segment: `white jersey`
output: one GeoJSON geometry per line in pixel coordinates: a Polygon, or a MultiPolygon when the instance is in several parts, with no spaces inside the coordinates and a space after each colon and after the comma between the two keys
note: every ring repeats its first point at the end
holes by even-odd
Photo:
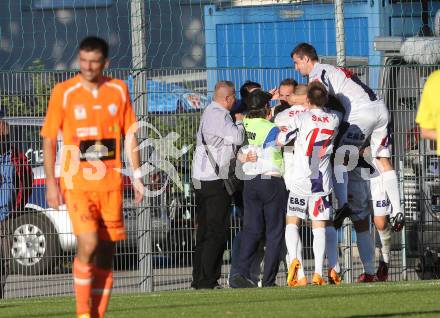
{"type": "Polygon", "coordinates": [[[277,127],[280,127],[287,126],[291,118],[301,113],[306,111],[309,110],[302,105],[292,105],[291,107],[284,110],[276,115],[274,119],[274,122],[277,127]]]}
{"type": "Polygon", "coordinates": [[[325,85],[330,94],[335,96],[342,104],[346,111],[346,118],[348,118],[351,113],[355,113],[361,110],[366,105],[373,103],[379,99],[370,87],[361,82],[359,78],[348,69],[344,68],[340,68],[327,64],[315,63],[313,68],[309,76],[309,82],[318,81],[325,85]]]}
{"type": "MultiPolygon", "coordinates": [[[[281,112],[276,115],[274,121],[275,125],[280,128],[283,127],[288,127],[289,123],[294,116],[309,110],[302,105],[294,105],[288,108],[281,112]]],[[[293,173],[294,160],[293,155],[293,147],[285,147],[283,152],[284,168],[284,173],[283,175],[286,185],[292,181],[293,173]]]]}
{"type": "Polygon", "coordinates": [[[293,162],[291,176],[286,184],[287,189],[292,192],[299,195],[308,196],[316,195],[323,196],[330,194],[332,190],[332,171],[330,161],[330,156],[333,151],[333,140],[336,135],[340,120],[336,112],[331,112],[325,109],[314,108],[306,112],[303,112],[291,118],[288,123],[287,128],[282,130],[278,137],[278,142],[285,145],[295,139],[295,151],[293,155],[293,162]]]}

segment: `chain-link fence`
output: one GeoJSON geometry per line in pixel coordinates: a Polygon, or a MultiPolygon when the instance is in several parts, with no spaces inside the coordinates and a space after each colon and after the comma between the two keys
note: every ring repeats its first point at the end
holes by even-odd
{"type": "MultiPolygon", "coordinates": [[[[202,108],[209,102],[214,82],[223,79],[232,80],[238,88],[247,78],[262,83],[266,90],[288,77],[303,81],[293,69],[281,69],[137,70],[112,70],[109,74],[127,81],[138,118],[143,123],[139,136],[143,164],[151,164],[151,171],[144,180],[149,194],[141,205],[133,205],[131,187],[127,180],[124,190],[124,214],[128,237],[125,241],[119,243],[114,262],[115,274],[115,292],[125,293],[190,288],[196,227],[194,195],[191,186],[191,159],[202,108]]],[[[45,198],[45,178],[43,169],[42,142],[39,135],[50,91],[54,84],[74,75],[68,72],[2,72],[1,77],[1,109],[10,128],[9,142],[27,158],[15,164],[32,168],[32,179],[29,184],[20,185],[25,201],[14,207],[4,224],[8,226],[9,232],[2,229],[1,241],[11,243],[2,249],[2,257],[10,260],[10,273],[6,282],[6,297],[11,298],[70,294],[72,290],[71,273],[75,242],[67,212],[63,207],[58,212],[48,208],[45,198]]],[[[440,251],[440,205],[439,164],[432,144],[421,140],[414,121],[422,87],[427,75],[437,67],[405,65],[397,58],[386,65],[353,68],[366,81],[371,77],[380,78],[378,87],[373,87],[384,99],[391,113],[394,161],[399,176],[407,223],[404,233],[393,233],[390,280],[400,280],[436,277],[439,273],[438,251],[440,251]]],[[[356,248],[356,238],[349,223],[340,232],[340,258],[346,282],[351,282],[363,271],[356,248]]],[[[232,241],[240,228],[239,210],[231,206],[231,229],[224,257],[221,284],[226,286],[231,260],[232,241]]],[[[305,224],[301,229],[306,274],[311,275],[313,260],[311,229],[305,224]]],[[[2,169],[2,190],[5,196],[16,185],[8,181],[2,169]]],[[[278,285],[285,285],[286,263],[281,261],[278,285]]]]}

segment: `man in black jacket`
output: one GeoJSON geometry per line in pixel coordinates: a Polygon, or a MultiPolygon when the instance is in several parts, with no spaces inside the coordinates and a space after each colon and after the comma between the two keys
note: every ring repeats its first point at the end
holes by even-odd
{"type": "Polygon", "coordinates": [[[0,299],[4,297],[4,289],[9,272],[9,268],[11,259],[11,239],[12,235],[11,230],[12,226],[13,214],[22,211],[30,194],[33,178],[31,169],[24,154],[13,147],[9,140],[9,127],[4,121],[0,119],[0,211],[0,299]]]}

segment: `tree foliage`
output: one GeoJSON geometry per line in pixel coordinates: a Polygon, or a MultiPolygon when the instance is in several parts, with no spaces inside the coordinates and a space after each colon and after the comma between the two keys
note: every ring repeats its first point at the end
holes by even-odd
{"type": "Polygon", "coordinates": [[[36,60],[28,67],[27,72],[14,73],[16,74],[10,73],[11,84],[12,90],[2,92],[0,100],[1,102],[1,107],[4,109],[6,116],[22,116],[43,117],[46,112],[51,90],[55,83],[54,74],[44,71],[44,65],[40,60],[36,60]]]}

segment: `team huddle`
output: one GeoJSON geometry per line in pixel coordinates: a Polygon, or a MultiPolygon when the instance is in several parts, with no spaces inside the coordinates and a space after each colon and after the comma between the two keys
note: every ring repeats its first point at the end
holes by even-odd
{"type": "MultiPolygon", "coordinates": [[[[294,80],[286,79],[271,94],[262,91],[258,83],[248,82],[243,86],[247,91],[243,99],[247,105],[248,114],[243,120],[248,142],[241,148],[238,158],[242,161],[245,175],[283,177],[285,189],[276,184],[270,185],[288,193],[283,197],[286,220],[284,237],[287,250],[288,273],[287,282],[288,286],[304,286],[308,284],[302,260],[302,244],[299,231],[301,220],[311,219],[313,236],[314,270],[311,284],[324,285],[323,262],[327,258],[328,284],[341,284],[341,269],[338,262],[337,237],[336,229],[341,227],[345,218],[350,217],[356,230],[359,253],[364,269],[357,282],[387,281],[390,258],[391,231],[401,231],[404,221],[396,173],[390,159],[388,126],[389,122],[388,111],[382,100],[349,70],[319,63],[315,49],[307,43],[301,43],[293,50],[291,56],[297,71],[308,77],[309,85],[297,84],[294,80]],[[370,227],[370,218],[372,214],[380,241],[379,268],[375,269],[375,252],[370,227]],[[270,99],[280,101],[279,105],[269,109],[270,99]]],[[[249,231],[251,221],[249,217],[251,204],[254,211],[260,208],[250,198],[250,181],[245,180],[244,199],[244,234],[249,231]]],[[[235,279],[237,287],[252,287],[248,270],[244,269],[240,271],[240,279],[235,279]]],[[[241,244],[255,246],[253,235],[244,235],[241,244]]],[[[244,256],[240,255],[240,263],[246,264],[253,249],[244,256]]],[[[264,181],[259,179],[259,188],[265,187],[264,181]]],[[[254,191],[253,196],[254,201],[258,199],[258,193],[254,191]]],[[[273,282],[274,273],[267,274],[273,282]]]]}
{"type": "MultiPolygon", "coordinates": [[[[220,173],[225,163],[235,159],[239,145],[238,158],[246,175],[242,198],[244,208],[243,225],[238,262],[231,268],[230,287],[256,287],[255,281],[251,279],[251,270],[259,244],[264,240],[265,250],[262,286],[274,286],[285,240],[289,266],[287,282],[289,286],[303,286],[308,284],[302,259],[302,244],[299,233],[301,219],[311,219],[314,238],[313,243],[315,265],[312,284],[324,285],[323,264],[327,256],[328,283],[341,284],[341,270],[338,261],[336,228],[340,227],[347,216],[353,221],[364,271],[358,281],[387,280],[392,227],[396,232],[402,229],[404,217],[401,208],[396,174],[390,160],[388,133],[388,112],[382,101],[349,71],[318,63],[316,51],[311,45],[304,43],[297,46],[291,54],[296,70],[309,79],[309,85],[299,85],[293,80],[284,80],[279,88],[268,93],[263,91],[258,83],[246,82],[240,91],[245,108],[234,111],[235,124],[230,114],[235,101],[235,85],[227,80],[216,83],[213,101],[203,112],[197,134],[197,147],[193,157],[193,176],[197,209],[197,240],[194,254],[192,287],[196,289],[220,288],[218,281],[221,271],[221,261],[226,243],[231,195],[220,173]],[[381,257],[377,273],[374,262],[374,249],[369,229],[370,206],[373,202],[374,221],[381,241],[381,257]],[[269,107],[271,98],[282,103],[273,109],[269,107]],[[391,213],[391,226],[386,217],[391,213]]],[[[126,86],[123,81],[105,77],[102,72],[108,64],[108,44],[100,38],[87,37],[80,44],[78,58],[80,74],[54,87],[44,125],[42,129],[47,202],[50,207],[58,209],[63,194],[68,208],[78,246],[73,266],[73,272],[77,317],[105,317],[113,285],[112,261],[116,242],[126,237],[123,223],[121,190],[122,178],[114,170],[121,167],[121,136],[125,135],[125,151],[131,168],[135,202],[141,203],[144,192],[136,132],[137,124],[126,86]],[[64,144],[60,170],[62,192],[58,186],[56,171],[57,135],[62,130],[64,144]],[[76,163],[75,173],[68,169],[76,163]],[[66,156],[67,149],[72,151],[66,156]]]]}

